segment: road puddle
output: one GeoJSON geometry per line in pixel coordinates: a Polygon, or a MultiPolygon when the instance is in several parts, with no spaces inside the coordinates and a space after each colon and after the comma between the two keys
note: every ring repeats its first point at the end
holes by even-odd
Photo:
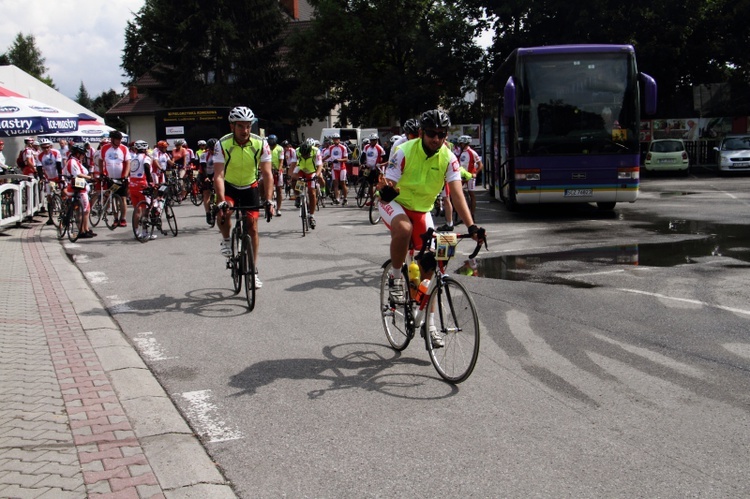
{"type": "Polygon", "coordinates": [[[594,272],[615,266],[639,266],[669,267],[695,263],[707,257],[727,257],[740,261],[729,266],[750,266],[750,243],[750,227],[742,225],[732,225],[686,220],[663,220],[645,221],[638,220],[632,227],[653,232],[658,235],[684,235],[692,238],[673,241],[579,248],[554,252],[525,254],[511,254],[465,262],[454,272],[479,277],[519,281],[543,282],[549,284],[559,284],[578,287],[592,287],[564,276],[568,273],[580,273],[585,266],[585,272],[594,272]]]}

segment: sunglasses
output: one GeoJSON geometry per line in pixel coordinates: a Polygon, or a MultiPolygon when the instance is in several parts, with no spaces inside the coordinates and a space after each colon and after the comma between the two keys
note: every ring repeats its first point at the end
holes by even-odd
{"type": "Polygon", "coordinates": [[[429,138],[435,138],[436,136],[440,139],[442,139],[446,138],[447,134],[447,132],[434,130],[424,130],[424,134],[429,138]]]}

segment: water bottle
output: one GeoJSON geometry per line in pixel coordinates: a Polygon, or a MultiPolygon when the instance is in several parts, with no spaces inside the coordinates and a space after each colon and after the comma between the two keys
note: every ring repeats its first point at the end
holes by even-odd
{"type": "Polygon", "coordinates": [[[420,272],[419,265],[413,260],[408,266],[408,276],[410,285],[409,286],[412,298],[415,299],[420,280],[420,272]]]}
{"type": "Polygon", "coordinates": [[[423,309],[426,305],[426,300],[424,300],[430,284],[430,279],[425,279],[421,281],[418,287],[416,300],[420,303],[420,309],[423,309]]]}

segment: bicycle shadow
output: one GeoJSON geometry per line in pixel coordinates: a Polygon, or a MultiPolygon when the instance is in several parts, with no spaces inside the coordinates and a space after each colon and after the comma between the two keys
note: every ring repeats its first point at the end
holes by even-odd
{"type": "Polygon", "coordinates": [[[451,397],[458,393],[458,387],[444,382],[437,376],[415,374],[408,368],[413,366],[426,367],[432,366],[429,361],[406,357],[383,344],[357,342],[324,347],[322,351],[324,358],[296,358],[259,361],[230,378],[229,385],[240,390],[231,396],[253,395],[261,388],[281,379],[294,380],[314,380],[326,383],[327,387],[309,391],[308,398],[312,400],[320,398],[330,391],[345,389],[358,389],[377,392],[400,398],[427,400],[451,397]]]}
{"type": "MultiPolygon", "coordinates": [[[[232,290],[219,288],[205,288],[188,292],[181,298],[170,296],[163,293],[159,296],[113,304],[106,307],[107,311],[112,315],[129,314],[146,317],[167,312],[180,312],[208,318],[223,318],[239,316],[248,313],[247,304],[244,294],[234,294],[232,290]]],[[[82,313],[82,315],[98,315],[95,310],[82,313]]]]}

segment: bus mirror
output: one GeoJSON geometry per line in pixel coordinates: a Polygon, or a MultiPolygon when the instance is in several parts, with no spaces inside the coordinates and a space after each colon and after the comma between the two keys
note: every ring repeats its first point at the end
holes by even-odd
{"type": "Polygon", "coordinates": [[[654,79],[646,73],[640,73],[640,77],[643,87],[643,94],[645,102],[645,110],[646,114],[652,115],[656,113],[657,105],[657,85],[654,79]]]}
{"type": "Polygon", "coordinates": [[[516,97],[515,86],[512,75],[508,80],[505,86],[504,91],[503,113],[506,118],[513,118],[515,114],[516,97]]]}

